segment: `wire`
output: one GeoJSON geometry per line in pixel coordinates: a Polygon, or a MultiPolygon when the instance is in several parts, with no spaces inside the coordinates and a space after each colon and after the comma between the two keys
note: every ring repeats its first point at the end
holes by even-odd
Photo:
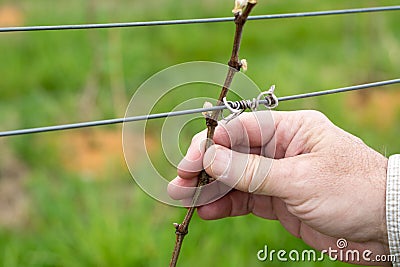
{"type": "MultiPolygon", "coordinates": [[[[185,110],[161,113],[153,114],[122,118],[94,121],[59,125],[43,127],[6,131],[0,132],[0,137],[12,136],[47,132],[64,130],[81,128],[99,126],[139,121],[185,115],[205,112],[207,111],[211,111],[227,109],[225,105],[220,106],[216,106],[208,108],[200,108],[185,110]]],[[[287,101],[306,98],[338,93],[356,90],[359,90],[400,83],[400,79],[392,79],[394,80],[389,80],[371,83],[340,88],[322,91],[286,96],[278,98],[279,102],[287,101]]],[[[268,100],[261,100],[258,104],[266,104],[268,100]]]]}
{"type": "Polygon", "coordinates": [[[371,83],[352,86],[334,89],[322,91],[300,94],[289,96],[282,97],[278,98],[279,102],[291,100],[307,98],[332,94],[351,91],[372,88],[376,87],[383,86],[400,83],[400,79],[392,79],[394,80],[389,80],[371,83]]]}
{"type": "MultiPolygon", "coordinates": [[[[113,28],[132,27],[155,26],[171,25],[192,24],[214,23],[221,22],[229,22],[235,19],[232,17],[221,17],[219,18],[189,19],[156,21],[137,22],[115,23],[91,24],[64,25],[42,26],[7,27],[0,28],[0,32],[16,32],[39,31],[66,30],[96,29],[113,28]]],[[[266,15],[250,16],[248,20],[284,19],[287,18],[296,18],[320,16],[337,15],[361,13],[365,13],[389,11],[396,11],[400,10],[400,6],[385,6],[383,7],[361,8],[351,9],[309,12],[266,15]]]]}

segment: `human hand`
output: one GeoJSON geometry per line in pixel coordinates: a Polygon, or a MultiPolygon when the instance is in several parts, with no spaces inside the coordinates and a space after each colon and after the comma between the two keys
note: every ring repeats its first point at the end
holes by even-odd
{"type": "MultiPolygon", "coordinates": [[[[190,197],[189,191],[180,190],[178,186],[195,186],[199,171],[204,167],[208,174],[225,184],[235,189],[216,201],[198,208],[198,215],[204,219],[214,219],[251,213],[267,219],[277,219],[292,234],[303,239],[309,245],[319,250],[335,248],[337,239],[344,238],[349,241],[347,249],[370,250],[375,254],[388,254],[385,213],[385,203],[387,159],[367,146],[358,138],[340,129],[330,122],[323,114],[313,111],[279,112],[271,111],[274,121],[266,119],[269,113],[264,111],[243,114],[225,125],[217,127],[214,138],[215,144],[203,154],[202,142],[205,138],[205,132],[196,135],[193,139],[187,154],[178,167],[178,177],[170,183],[169,192],[174,199],[186,199],[190,197]]],[[[354,262],[360,264],[372,264],[369,262],[354,262]]]]}

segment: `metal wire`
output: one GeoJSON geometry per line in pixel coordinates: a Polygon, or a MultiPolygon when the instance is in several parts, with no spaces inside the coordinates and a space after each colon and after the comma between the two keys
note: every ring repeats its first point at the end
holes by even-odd
{"type": "MultiPolygon", "coordinates": [[[[132,122],[177,116],[179,116],[218,110],[228,109],[225,105],[221,106],[216,106],[208,108],[200,108],[185,110],[153,114],[122,118],[76,123],[51,126],[16,130],[6,131],[0,132],[0,137],[12,136],[47,132],[64,130],[81,128],[117,124],[127,122],[132,122]]],[[[356,90],[359,90],[400,83],[400,79],[392,79],[394,80],[389,80],[371,83],[340,88],[322,91],[313,92],[282,97],[278,98],[279,102],[287,101],[306,98],[338,93],[356,90]]],[[[258,104],[268,104],[268,100],[261,100],[258,104]]]]}
{"type": "Polygon", "coordinates": [[[278,98],[279,102],[292,100],[299,99],[307,98],[332,94],[351,91],[371,88],[383,86],[400,83],[400,79],[392,79],[394,80],[389,80],[371,83],[352,86],[322,91],[313,92],[307,93],[288,96],[278,98]]]}
{"type": "MultiPolygon", "coordinates": [[[[95,29],[113,28],[132,27],[157,26],[170,25],[195,24],[226,22],[230,22],[235,19],[232,17],[222,17],[218,18],[190,19],[157,21],[137,22],[115,23],[89,24],[65,25],[41,26],[8,27],[0,28],[0,32],[16,32],[39,31],[68,30],[95,29]]],[[[389,11],[396,11],[400,10],[400,5],[396,6],[388,6],[380,7],[362,8],[338,10],[322,11],[311,12],[293,13],[265,15],[251,16],[247,20],[260,20],[275,19],[296,18],[320,16],[337,15],[378,12],[389,11]]]]}

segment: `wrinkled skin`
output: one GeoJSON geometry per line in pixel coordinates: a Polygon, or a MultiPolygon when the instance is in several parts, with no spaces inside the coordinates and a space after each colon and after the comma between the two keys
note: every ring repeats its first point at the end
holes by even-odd
{"type": "MultiPolygon", "coordinates": [[[[371,250],[374,255],[389,254],[387,242],[385,210],[385,195],[387,159],[366,145],[358,138],[344,131],[333,124],[322,114],[316,111],[272,112],[273,120],[267,118],[266,110],[261,112],[245,113],[227,124],[217,127],[214,138],[215,144],[203,154],[205,133],[201,132],[194,137],[187,154],[178,167],[178,176],[170,183],[169,194],[176,199],[189,199],[193,191],[181,190],[175,185],[192,187],[196,185],[198,172],[204,167],[209,175],[230,186],[234,189],[218,200],[198,208],[198,215],[204,219],[210,220],[233,216],[239,216],[251,213],[266,219],[277,220],[293,235],[302,239],[315,249],[322,250],[332,247],[337,249],[336,242],[338,238],[345,238],[349,245],[346,249],[371,250]]],[[[360,261],[355,264],[373,264],[370,262],[360,261]]]]}

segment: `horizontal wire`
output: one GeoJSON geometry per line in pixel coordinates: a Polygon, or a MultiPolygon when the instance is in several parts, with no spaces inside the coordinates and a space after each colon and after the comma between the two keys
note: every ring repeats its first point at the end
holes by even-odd
{"type": "MultiPolygon", "coordinates": [[[[122,118],[94,121],[59,125],[43,127],[14,130],[0,132],[0,137],[12,136],[47,132],[64,130],[81,128],[99,126],[139,121],[178,116],[219,110],[228,109],[224,104],[220,106],[215,106],[208,108],[200,108],[185,110],[161,113],[153,114],[122,118]]],[[[400,83],[400,79],[392,79],[394,80],[389,80],[371,83],[340,88],[327,90],[294,95],[281,97],[277,98],[279,102],[306,98],[338,93],[356,90],[359,90],[400,83]]],[[[258,104],[267,104],[267,100],[261,100],[258,104]]]]}
{"type": "Polygon", "coordinates": [[[278,98],[279,102],[291,100],[308,98],[317,96],[321,96],[326,95],[338,93],[365,89],[383,86],[400,83],[400,79],[392,79],[394,80],[389,80],[376,82],[365,84],[358,85],[333,89],[322,91],[313,92],[307,93],[288,96],[278,98]]]}
{"type": "MultiPolygon", "coordinates": [[[[225,22],[230,22],[235,19],[232,17],[221,17],[219,18],[187,19],[177,20],[150,21],[140,22],[111,23],[93,24],[60,25],[44,26],[34,26],[12,27],[4,27],[0,28],[0,32],[16,32],[39,31],[66,30],[95,29],[113,28],[132,27],[155,26],[171,25],[194,24],[225,22]]],[[[362,8],[350,9],[309,12],[264,15],[252,16],[248,17],[248,20],[256,20],[277,19],[309,17],[320,16],[337,15],[361,13],[365,13],[389,11],[395,11],[400,10],[400,6],[384,6],[382,7],[362,8]]]]}

